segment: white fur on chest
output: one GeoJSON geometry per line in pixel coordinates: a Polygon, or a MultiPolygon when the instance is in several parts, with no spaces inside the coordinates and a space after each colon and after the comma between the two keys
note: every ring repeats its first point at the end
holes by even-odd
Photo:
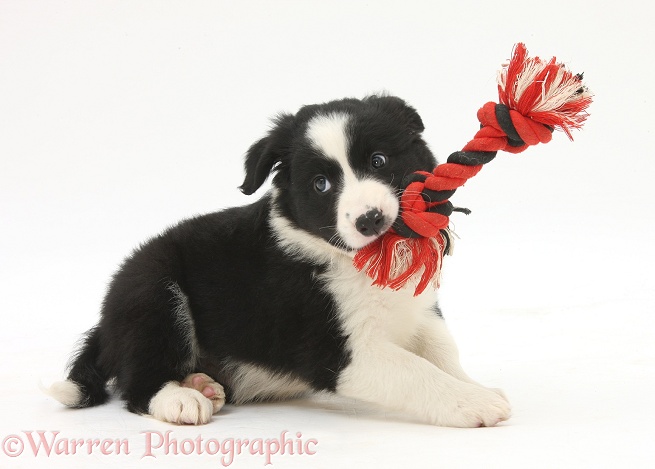
{"type": "MultiPolygon", "coordinates": [[[[280,248],[293,257],[328,265],[327,270],[318,276],[337,304],[337,315],[343,331],[347,336],[351,352],[366,346],[367,340],[379,341],[384,340],[394,343],[408,350],[414,349],[416,335],[423,322],[435,315],[433,308],[437,300],[435,292],[429,289],[417,297],[413,296],[414,289],[410,286],[397,291],[388,288],[384,289],[372,285],[373,280],[363,272],[357,271],[353,265],[353,253],[347,253],[306,232],[293,228],[289,221],[273,209],[271,215],[270,222],[280,248]]],[[[277,191],[273,190],[273,201],[277,191]]]]}
{"type": "Polygon", "coordinates": [[[435,314],[432,309],[436,301],[435,293],[429,291],[416,297],[413,296],[413,289],[405,289],[394,291],[388,288],[384,289],[371,285],[372,280],[362,272],[358,272],[352,265],[351,259],[345,257],[332,262],[328,270],[321,277],[337,304],[339,320],[344,332],[348,337],[348,341],[351,351],[365,345],[368,340],[386,340],[408,350],[413,348],[418,331],[425,318],[435,314]]]}

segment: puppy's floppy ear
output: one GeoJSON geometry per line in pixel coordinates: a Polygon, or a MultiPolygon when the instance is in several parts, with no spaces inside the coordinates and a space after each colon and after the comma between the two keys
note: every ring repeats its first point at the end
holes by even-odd
{"type": "Polygon", "coordinates": [[[293,137],[294,123],[294,116],[290,114],[280,114],[274,119],[272,128],[266,136],[251,146],[246,154],[245,167],[246,176],[240,189],[244,194],[249,195],[253,194],[266,180],[275,164],[281,161],[288,152],[293,137]]]}
{"type": "Polygon", "coordinates": [[[375,95],[367,97],[367,100],[378,105],[380,109],[390,114],[392,117],[400,122],[405,122],[409,129],[410,130],[416,133],[422,132],[425,128],[421,118],[416,110],[400,98],[394,96],[382,95],[375,95]]]}

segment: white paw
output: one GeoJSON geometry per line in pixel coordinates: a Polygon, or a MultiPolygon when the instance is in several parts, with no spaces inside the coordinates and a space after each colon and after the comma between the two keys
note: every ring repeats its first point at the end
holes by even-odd
{"type": "Polygon", "coordinates": [[[502,389],[498,388],[491,388],[483,385],[475,381],[471,380],[461,380],[467,383],[472,384],[492,392],[496,394],[506,401],[509,402],[509,401],[506,395],[502,389]]]}
{"type": "Polygon", "coordinates": [[[502,389],[498,388],[485,388],[497,394],[498,395],[507,402],[509,402],[509,401],[505,393],[502,389]]]}
{"type": "Polygon", "coordinates": [[[438,414],[435,424],[439,425],[459,427],[489,427],[511,418],[511,407],[501,391],[489,389],[466,383],[455,388],[445,403],[444,410],[438,414]]]}
{"type": "Polygon", "coordinates": [[[180,384],[182,387],[194,389],[201,393],[211,401],[213,406],[213,414],[217,413],[225,404],[225,395],[224,388],[210,377],[203,373],[194,373],[187,376],[180,384]]]}
{"type": "Polygon", "coordinates": [[[211,401],[200,392],[192,388],[182,387],[176,382],[169,382],[150,400],[149,407],[149,413],[155,418],[162,421],[180,424],[191,424],[195,425],[202,424],[209,422],[213,413],[213,405],[211,401]]]}

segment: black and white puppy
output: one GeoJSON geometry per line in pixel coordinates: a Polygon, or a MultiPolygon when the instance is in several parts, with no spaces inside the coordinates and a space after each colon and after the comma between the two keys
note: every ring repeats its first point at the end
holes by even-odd
{"type": "Polygon", "coordinates": [[[173,423],[204,424],[226,401],[234,403],[295,397],[310,391],[328,391],[410,413],[432,424],[462,427],[491,426],[510,417],[510,407],[500,391],[486,388],[469,379],[459,364],[456,347],[445,325],[433,290],[414,297],[413,286],[399,292],[370,285],[372,280],[351,265],[355,252],[390,229],[399,213],[399,187],[404,177],[417,170],[431,170],[437,163],[421,136],[424,126],[417,112],[398,97],[372,95],[362,100],[347,99],[302,107],[296,115],[285,114],[278,116],[271,131],[247,151],[243,192],[252,195],[273,172],[272,189],[257,202],[187,220],[148,241],[127,258],[114,277],[104,300],[100,322],[88,332],[79,352],[73,359],[67,380],[51,386],[49,393],[69,407],[90,407],[108,400],[107,382],[111,380],[131,411],[173,423]]]}

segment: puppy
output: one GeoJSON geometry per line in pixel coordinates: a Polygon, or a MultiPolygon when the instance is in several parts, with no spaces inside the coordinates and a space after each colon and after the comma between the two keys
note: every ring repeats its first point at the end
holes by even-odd
{"type": "Polygon", "coordinates": [[[390,230],[399,214],[399,188],[404,177],[418,170],[432,170],[437,163],[421,136],[424,126],[417,112],[400,98],[385,95],[341,100],[301,108],[295,115],[279,114],[268,134],[249,148],[245,163],[246,177],[240,189],[246,194],[253,194],[272,173],[272,189],[255,203],[189,219],[146,242],[128,257],[114,276],[104,300],[99,323],[87,333],[79,352],[73,357],[67,381],[54,384],[48,392],[68,407],[82,408],[103,404],[108,398],[106,383],[112,379],[130,411],[177,424],[204,424],[227,402],[240,404],[252,401],[292,398],[313,391],[326,391],[406,412],[435,425],[463,427],[492,426],[510,417],[510,408],[502,393],[479,385],[466,375],[459,364],[457,349],[445,325],[433,290],[413,297],[413,286],[396,292],[371,285],[372,280],[351,265],[356,251],[390,230]]]}

